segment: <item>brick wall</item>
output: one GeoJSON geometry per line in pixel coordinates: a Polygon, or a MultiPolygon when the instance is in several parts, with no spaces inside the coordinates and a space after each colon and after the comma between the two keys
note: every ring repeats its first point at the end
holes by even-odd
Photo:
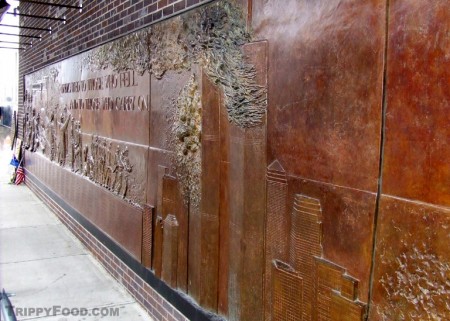
{"type": "MultiPolygon", "coordinates": [[[[23,76],[39,69],[47,65],[95,47],[119,37],[140,29],[214,0],[113,0],[109,1],[97,0],[84,0],[82,13],[75,9],[67,9],[27,3],[20,4],[20,13],[56,17],[66,17],[66,23],[27,17],[21,17],[20,22],[22,26],[30,26],[40,28],[51,28],[52,32],[21,29],[21,34],[42,35],[42,40],[33,42],[33,47],[19,53],[19,115],[23,115],[23,76]]],[[[64,2],[65,4],[78,5],[80,1],[74,0],[64,2]]],[[[22,120],[19,116],[19,127],[21,136],[22,120]]]]}

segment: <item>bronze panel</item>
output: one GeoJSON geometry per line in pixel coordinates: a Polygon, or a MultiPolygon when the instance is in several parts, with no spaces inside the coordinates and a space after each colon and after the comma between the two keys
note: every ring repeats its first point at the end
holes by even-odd
{"type": "Polygon", "coordinates": [[[439,205],[450,206],[450,150],[448,146],[450,139],[450,68],[448,68],[448,53],[450,49],[450,40],[448,34],[450,26],[450,6],[447,0],[418,1],[414,0],[391,0],[389,15],[389,29],[387,89],[386,146],[384,161],[383,193],[439,205]]]}
{"type": "Polygon", "coordinates": [[[303,300],[302,309],[303,319],[307,320],[311,320],[316,311],[314,305],[314,289],[316,274],[317,272],[314,266],[315,258],[322,256],[322,211],[320,201],[300,194],[295,194],[292,207],[291,220],[289,256],[289,260],[303,281],[303,300]]]}
{"type": "Polygon", "coordinates": [[[116,112],[106,111],[98,111],[93,114],[92,111],[82,111],[79,116],[83,121],[83,131],[88,134],[95,134],[111,138],[135,143],[144,145],[148,145],[149,139],[149,135],[150,111],[137,111],[133,112],[121,111],[116,112]]]}
{"type": "Polygon", "coordinates": [[[163,200],[157,195],[161,195],[162,190],[159,189],[162,188],[162,176],[169,173],[169,167],[171,166],[170,157],[170,151],[155,149],[150,147],[148,150],[148,158],[149,160],[147,166],[147,180],[146,191],[147,203],[155,207],[156,214],[158,214],[162,204],[161,201],[163,200]],[[166,168],[161,172],[160,167],[166,168]]]}
{"type": "MultiPolygon", "coordinates": [[[[187,207],[180,192],[180,188],[178,182],[175,178],[168,175],[163,176],[163,185],[162,218],[165,224],[168,216],[171,215],[176,218],[168,221],[168,224],[176,225],[176,250],[177,256],[175,269],[172,276],[176,276],[173,287],[177,287],[186,292],[187,288],[188,241],[188,214],[187,207]]],[[[174,239],[166,239],[166,233],[164,224],[163,233],[163,253],[166,246],[172,247],[172,245],[166,245],[167,242],[174,242],[174,239]]],[[[165,268],[163,264],[162,268],[163,274],[165,268]]],[[[171,237],[175,238],[175,236],[171,234],[171,237]]],[[[174,270],[171,266],[169,270],[174,270]]],[[[165,259],[163,254],[163,263],[165,259]]]]}
{"type": "Polygon", "coordinates": [[[330,320],[335,321],[358,321],[365,320],[366,314],[366,309],[365,305],[360,302],[355,302],[344,297],[340,295],[339,291],[333,290],[332,294],[331,303],[330,320]]]}
{"type": "Polygon", "coordinates": [[[221,162],[220,174],[221,178],[220,185],[220,202],[219,235],[219,248],[218,285],[218,313],[225,316],[228,316],[228,295],[229,275],[230,247],[230,237],[229,239],[230,231],[230,224],[229,220],[230,216],[229,201],[230,197],[229,182],[229,162],[221,162]]]}
{"type": "Polygon", "coordinates": [[[153,256],[152,261],[152,268],[156,277],[161,278],[162,269],[163,241],[163,220],[161,216],[156,215],[154,218],[153,227],[154,235],[153,239],[154,239],[153,245],[154,247],[152,252],[153,256]]]}
{"type": "Polygon", "coordinates": [[[358,0],[345,1],[333,0],[308,1],[303,0],[253,1],[253,26],[257,39],[268,39],[270,68],[268,79],[268,155],[269,163],[277,158],[283,165],[288,174],[374,192],[377,188],[381,118],[384,36],[385,30],[385,0],[362,1],[358,0]]]}
{"type": "Polygon", "coordinates": [[[163,245],[162,266],[162,272],[161,277],[167,284],[173,288],[176,288],[177,284],[177,275],[178,253],[178,247],[179,225],[177,220],[175,216],[169,213],[164,220],[163,225],[163,237],[164,241],[163,245]]]}
{"type": "Polygon", "coordinates": [[[152,268],[152,264],[153,232],[153,226],[154,208],[148,205],[144,205],[143,214],[143,230],[142,235],[143,233],[142,242],[142,263],[144,267],[148,268],[152,268]]]}
{"type": "MultiPolygon", "coordinates": [[[[26,115],[26,144],[28,152],[39,152],[66,169],[87,177],[95,183],[135,204],[145,204],[146,165],[147,161],[146,147],[140,144],[148,144],[150,78],[148,74],[139,75],[132,70],[118,72],[109,67],[100,67],[88,59],[91,52],[82,55],[78,55],[46,67],[25,77],[26,115]],[[127,119],[119,122],[120,117],[127,119]]],[[[76,196],[70,184],[72,177],[68,176],[64,182],[57,176],[54,187],[58,193],[73,201],[76,196]]]]}
{"type": "MultiPolygon", "coordinates": [[[[219,261],[218,292],[218,313],[225,316],[228,316],[228,284],[229,280],[230,240],[229,241],[230,233],[230,173],[229,153],[230,147],[230,128],[226,108],[222,102],[220,105],[220,155],[221,159],[220,164],[220,179],[219,230],[219,261]]],[[[221,96],[221,100],[223,101],[223,96],[221,96]]]]}
{"type": "Polygon", "coordinates": [[[117,195],[139,206],[146,203],[146,191],[147,178],[148,150],[146,146],[139,145],[132,143],[126,143],[100,136],[83,134],[82,137],[82,147],[87,150],[87,155],[84,150],[82,154],[87,160],[79,170],[75,168],[76,173],[84,176],[88,178],[99,186],[102,186],[105,191],[109,191],[113,195],[117,195]]]}
{"type": "Polygon", "coordinates": [[[151,78],[151,102],[150,137],[150,146],[155,149],[170,150],[171,130],[174,103],[178,97],[182,89],[188,82],[191,76],[192,72],[188,71],[182,72],[177,72],[167,71],[163,78],[159,79],[153,76],[151,78]]]}
{"type": "MultiPolygon", "coordinates": [[[[171,121],[173,114],[174,102],[179,95],[181,90],[189,80],[192,72],[187,72],[177,73],[168,71],[163,78],[159,79],[155,77],[151,77],[151,106],[150,137],[149,160],[147,169],[148,175],[146,195],[147,194],[148,203],[156,205],[156,214],[154,220],[154,234],[153,269],[156,276],[161,277],[162,265],[163,233],[162,227],[163,217],[163,176],[169,173],[169,168],[172,168],[172,151],[170,131],[171,133],[171,121]]],[[[182,272],[179,276],[183,279],[186,272],[182,272]]],[[[186,286],[180,285],[181,290],[186,286]]],[[[185,258],[181,254],[180,259],[185,258]]]]}
{"type": "MultiPolygon", "coordinates": [[[[300,259],[295,260],[314,240],[320,239],[320,245],[314,253],[344,268],[359,281],[359,299],[367,302],[370,275],[373,229],[379,166],[384,41],[386,4],[383,0],[361,1],[276,1],[253,1],[252,23],[257,38],[268,40],[270,71],[268,75],[268,158],[273,166],[267,173],[266,269],[265,314],[266,320],[270,320],[270,292],[268,288],[270,272],[268,268],[271,259],[280,259],[288,263],[303,276],[303,319],[314,319],[316,306],[314,257],[302,255],[300,259]],[[293,201],[300,194],[319,200],[322,211],[315,221],[295,220],[296,208],[293,201]],[[286,240],[285,236],[291,234],[292,240],[305,237],[304,232],[309,230],[311,239],[295,242],[286,240]],[[287,194],[288,211],[284,208],[287,194]],[[276,230],[282,230],[282,240],[276,230]],[[309,229],[316,225],[315,234],[309,229]]],[[[327,296],[318,300],[321,304],[331,301],[331,289],[327,296]]]]}
{"type": "MultiPolygon", "coordinates": [[[[448,1],[386,0],[238,0],[248,21],[249,38],[241,33],[239,12],[224,1],[215,1],[211,7],[203,6],[181,18],[140,31],[111,44],[115,65],[128,70],[123,72],[84,65],[84,53],[27,76],[25,89],[27,117],[25,137],[29,152],[38,149],[35,138],[38,120],[31,109],[43,110],[42,121],[60,136],[43,154],[28,153],[27,169],[149,268],[172,287],[188,293],[204,307],[228,317],[230,321],[244,320],[361,321],[366,318],[367,300],[371,297],[370,321],[447,319],[450,298],[448,240],[450,193],[449,107],[448,34],[450,15],[448,1]],[[182,107],[193,107],[199,90],[202,103],[201,196],[188,200],[176,142],[177,124],[188,122],[177,114],[182,107]],[[120,188],[110,184],[113,176],[101,157],[93,158],[94,170],[80,166],[80,156],[92,155],[80,153],[76,141],[81,135],[81,145],[93,150],[93,134],[100,140],[128,149],[127,162],[109,164],[130,167],[134,181],[121,180],[120,188]],[[240,44],[252,39],[253,43],[244,46],[243,51],[255,68],[257,84],[268,89],[268,113],[259,127],[243,128],[255,122],[236,122],[241,113],[255,113],[258,125],[265,110],[240,109],[248,97],[262,101],[250,71],[240,65],[241,54],[232,41],[237,39],[240,44]],[[144,97],[144,110],[110,110],[70,107],[75,99],[94,99],[99,96],[144,97]],[[60,92],[65,88],[77,88],[75,81],[117,74],[123,78],[123,88],[100,88],[78,92],[60,92]],[[132,38],[141,46],[148,35],[151,47],[140,46],[142,57],[115,59],[129,53],[132,38]],[[381,203],[376,217],[380,156],[384,165],[381,203]],[[380,155],[381,117],[386,118],[384,155],[380,155]],[[154,76],[137,77],[132,70],[136,67],[152,70],[154,76]],[[245,93],[229,89],[229,78],[245,89],[245,93]],[[67,120],[69,115],[81,122],[80,132],[67,120]],[[57,109],[55,122],[48,121],[53,107],[57,109]],[[383,71],[387,71],[385,89],[383,93],[383,71]],[[231,25],[230,39],[223,40],[231,25]],[[382,103],[386,103],[386,114],[382,116],[382,103]],[[374,259],[372,240],[377,241],[374,259]],[[144,210],[133,205],[149,204],[144,210]],[[388,61],[382,61],[387,48],[388,61]],[[68,106],[68,116],[61,111],[68,106]],[[198,71],[202,68],[210,78],[198,71]]],[[[112,159],[115,153],[105,152],[102,157],[112,159]]]]}
{"type": "Polygon", "coordinates": [[[188,232],[189,215],[188,209],[186,205],[181,197],[179,193],[178,194],[179,197],[177,201],[177,212],[179,224],[178,249],[177,277],[177,287],[181,290],[186,293],[188,292],[188,263],[189,259],[188,256],[189,236],[188,232]]]}
{"type": "Polygon", "coordinates": [[[449,252],[450,236],[449,230],[450,224],[450,208],[431,205],[383,195],[381,199],[376,248],[375,269],[373,285],[373,293],[370,314],[370,321],[393,320],[450,320],[450,311],[448,305],[450,301],[450,256],[449,252]]]}
{"type": "Polygon", "coordinates": [[[345,269],[331,262],[320,258],[316,258],[315,275],[315,301],[313,305],[314,309],[313,314],[313,320],[322,321],[333,321],[339,319],[353,321],[363,321],[366,314],[366,304],[359,301],[358,292],[358,281],[350,276],[345,269]]]}
{"type": "Polygon", "coordinates": [[[157,168],[157,181],[152,184],[157,186],[156,204],[156,214],[153,221],[154,241],[153,256],[152,263],[152,267],[156,276],[161,278],[162,264],[163,236],[163,215],[164,193],[164,176],[168,173],[168,169],[163,166],[159,165],[155,168],[157,168]]]}
{"type": "Polygon", "coordinates": [[[29,170],[34,175],[76,210],[92,223],[112,238],[116,243],[122,247],[138,260],[141,261],[142,245],[142,213],[141,209],[126,202],[120,197],[111,193],[103,188],[84,178],[80,175],[76,175],[66,169],[51,163],[42,155],[37,153],[27,153],[26,157],[30,166],[29,170]],[[38,167],[32,165],[40,162],[48,163],[51,170],[52,175],[45,175],[37,171],[38,167]],[[70,193],[63,186],[68,185],[74,189],[74,193],[70,193]]]}
{"type": "Polygon", "coordinates": [[[190,258],[188,261],[188,294],[198,302],[200,297],[201,271],[201,260],[198,258],[201,258],[201,215],[200,208],[192,205],[190,202],[189,207],[189,240],[188,257],[190,258]]]}
{"type": "MultiPolygon", "coordinates": [[[[202,282],[201,267],[202,263],[200,258],[202,254],[202,227],[201,198],[201,182],[202,176],[200,173],[200,185],[198,199],[192,200],[189,201],[188,235],[188,293],[195,301],[200,303],[202,282]]],[[[198,84],[200,99],[200,106],[202,99],[202,85],[203,77],[200,71],[196,69],[197,73],[194,79],[198,84]]]]}
{"type": "MultiPolygon", "coordinates": [[[[108,98],[112,99],[98,110],[89,110],[83,109],[73,110],[75,116],[80,116],[82,120],[82,128],[84,133],[91,134],[95,134],[123,141],[133,142],[137,144],[148,145],[149,141],[150,91],[150,76],[147,71],[142,76],[133,70],[129,70],[120,72],[115,72],[111,66],[105,69],[92,65],[84,65],[81,69],[81,75],[75,70],[68,71],[67,69],[72,68],[81,62],[74,62],[70,60],[76,58],[71,58],[61,62],[61,83],[65,84],[80,80],[84,80],[88,82],[88,90],[77,93],[63,93],[62,96],[65,101],[73,99],[108,98]],[[114,101],[123,106],[118,111],[114,101]],[[95,85],[91,81],[95,79],[97,81],[95,85]],[[102,78],[101,84],[97,79],[102,78]],[[102,110],[104,108],[110,110],[102,110]]],[[[83,60],[82,56],[76,56],[83,60]]]]}
{"type": "MultiPolygon", "coordinates": [[[[302,320],[314,320],[333,321],[332,311],[350,310],[365,311],[365,304],[360,301],[367,300],[371,257],[371,234],[364,230],[367,234],[358,243],[357,234],[367,223],[371,229],[371,221],[356,222],[362,217],[354,218],[373,202],[372,211],[375,205],[375,195],[368,193],[340,188],[338,193],[335,192],[336,186],[317,183],[286,176],[280,163],[276,161],[268,167],[268,201],[266,229],[266,260],[277,260],[284,256],[286,261],[284,261],[301,280],[301,288],[294,291],[300,291],[301,295],[296,294],[293,290],[284,294],[284,301],[277,306],[273,303],[280,290],[274,287],[265,289],[265,302],[269,305],[268,298],[273,302],[269,310],[266,305],[265,314],[266,320],[272,320],[285,310],[299,311],[302,320]],[[359,244],[352,246],[360,252],[347,254],[345,246],[337,256],[332,255],[340,245],[334,240],[330,243],[324,241],[328,236],[334,233],[333,228],[343,234],[338,239],[345,239],[345,233],[350,233],[352,240],[359,244]],[[360,292],[360,280],[353,276],[364,277],[362,284],[364,290],[360,292]],[[332,301],[334,290],[338,292],[336,302],[332,301]],[[278,187],[279,193],[274,193],[274,187],[278,187]],[[274,240],[278,245],[268,245],[274,240]],[[285,205],[288,198],[288,211],[285,205]],[[342,204],[336,204],[340,198],[342,204]],[[333,214],[339,217],[330,218],[333,214]]],[[[366,220],[374,219],[369,211],[366,220]]],[[[275,277],[273,269],[270,275],[273,281],[275,277]]]]}
{"type": "MultiPolygon", "coordinates": [[[[228,288],[229,320],[238,320],[263,319],[264,310],[263,291],[265,262],[264,256],[265,188],[266,156],[266,127],[265,122],[261,125],[246,129],[239,128],[231,123],[230,128],[230,149],[229,153],[230,161],[229,169],[230,189],[230,244],[229,283],[228,288]]],[[[255,66],[258,84],[264,87],[266,83],[267,67],[267,42],[259,42],[245,45],[244,51],[248,58],[255,66]]]]}
{"type": "Polygon", "coordinates": [[[142,75],[132,70],[117,72],[111,67],[100,66],[91,62],[87,62],[94,51],[72,57],[58,63],[53,64],[25,77],[24,91],[31,103],[27,103],[26,110],[31,116],[30,107],[35,109],[40,115],[40,125],[46,130],[47,124],[51,123],[51,115],[55,115],[56,124],[61,113],[66,110],[77,120],[81,120],[81,131],[85,134],[94,134],[112,139],[146,145],[149,143],[150,89],[150,77],[147,71],[142,75]]]}
{"type": "Polygon", "coordinates": [[[78,198],[76,203],[71,205],[76,209],[95,225],[108,235],[115,239],[117,243],[129,251],[136,259],[141,260],[142,226],[142,213],[140,209],[125,202],[119,197],[111,195],[109,192],[93,184],[86,184],[86,180],[77,176],[72,176],[75,184],[83,183],[87,185],[83,189],[82,199],[78,198]]]}
{"type": "Polygon", "coordinates": [[[177,287],[184,292],[187,293],[188,289],[188,261],[189,231],[189,217],[188,204],[185,203],[183,198],[180,192],[180,188],[178,184],[176,185],[177,189],[174,198],[176,207],[175,212],[179,224],[178,233],[178,250],[177,273],[177,287]]]}
{"type": "MultiPolygon", "coordinates": [[[[234,137],[230,137],[230,144],[229,185],[229,269],[228,292],[228,316],[231,321],[241,320],[240,311],[243,307],[244,303],[241,303],[240,282],[242,277],[240,271],[243,259],[241,253],[244,247],[243,236],[243,221],[244,187],[244,155],[242,145],[235,143],[234,137]]],[[[230,124],[230,136],[239,134],[237,127],[230,124]]]]}
{"type": "Polygon", "coordinates": [[[220,199],[220,167],[221,161],[220,148],[220,100],[218,90],[203,72],[201,81],[202,113],[202,161],[201,200],[201,276],[200,303],[202,306],[213,311],[217,311],[217,304],[219,260],[219,221],[220,199]]]}
{"type": "MultiPolygon", "coordinates": [[[[301,194],[320,201],[321,242],[324,258],[346,269],[350,275],[359,280],[359,299],[367,303],[369,284],[370,270],[372,258],[372,250],[373,226],[376,200],[376,194],[298,178],[288,177],[289,195],[288,200],[289,210],[297,208],[296,195],[301,194]]],[[[293,221],[290,229],[294,227],[293,221]]]]}
{"type": "Polygon", "coordinates": [[[289,265],[279,260],[274,260],[272,263],[272,271],[271,275],[272,281],[271,288],[273,288],[273,294],[271,297],[272,312],[272,321],[303,321],[303,280],[299,273],[289,265]]]}
{"type": "Polygon", "coordinates": [[[286,206],[287,208],[288,191],[287,178],[284,169],[277,160],[268,167],[266,177],[266,186],[267,200],[265,240],[265,259],[266,263],[265,272],[265,286],[264,291],[265,303],[265,320],[270,320],[271,316],[273,303],[272,294],[272,285],[273,279],[272,275],[273,267],[273,260],[279,260],[283,262],[288,261],[288,237],[289,223],[286,206]]]}

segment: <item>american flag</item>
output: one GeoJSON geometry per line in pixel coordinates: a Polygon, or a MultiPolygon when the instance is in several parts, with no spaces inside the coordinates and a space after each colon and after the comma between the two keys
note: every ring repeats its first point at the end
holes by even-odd
{"type": "Polygon", "coordinates": [[[22,166],[23,165],[19,165],[17,169],[16,174],[15,185],[18,185],[22,183],[25,179],[25,175],[24,170],[22,166]]]}

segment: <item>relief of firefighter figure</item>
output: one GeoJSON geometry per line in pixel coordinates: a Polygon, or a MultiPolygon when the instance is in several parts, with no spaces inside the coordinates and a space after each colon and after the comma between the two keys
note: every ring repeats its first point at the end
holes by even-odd
{"type": "Polygon", "coordinates": [[[120,156],[121,152],[119,144],[118,146],[117,144],[114,155],[111,155],[110,160],[111,164],[109,168],[110,177],[108,181],[107,188],[112,191],[114,191],[114,186],[115,186],[119,176],[119,172],[117,168],[119,163],[120,163],[120,156]]]}
{"type": "Polygon", "coordinates": [[[41,126],[39,134],[39,138],[40,146],[42,153],[48,157],[52,162],[55,158],[56,152],[56,144],[55,117],[55,113],[52,108],[47,116],[46,114],[43,122],[41,122],[41,126]]]}
{"type": "Polygon", "coordinates": [[[98,160],[97,178],[96,180],[99,185],[104,186],[104,174],[106,165],[106,161],[107,155],[109,152],[107,149],[107,143],[105,139],[99,141],[98,148],[97,160],[98,160]]]}
{"type": "Polygon", "coordinates": [[[46,157],[62,166],[67,166],[74,172],[87,177],[93,182],[126,199],[134,181],[132,174],[133,166],[130,162],[128,147],[119,145],[114,149],[112,141],[91,133],[91,143],[83,144],[83,136],[81,118],[77,120],[68,111],[66,107],[61,109],[56,105],[42,112],[42,122],[40,113],[30,107],[26,108],[23,127],[24,131],[24,147],[31,152],[41,151],[46,157]]]}
{"type": "Polygon", "coordinates": [[[93,159],[92,154],[89,150],[89,148],[88,146],[84,146],[83,151],[83,170],[82,174],[92,180],[93,180],[93,159]]]}
{"type": "Polygon", "coordinates": [[[31,144],[30,149],[33,153],[34,152],[39,148],[40,138],[39,140],[40,134],[40,115],[38,112],[37,114],[35,109],[33,109],[31,121],[32,131],[31,144]]]}
{"type": "Polygon", "coordinates": [[[23,118],[23,128],[24,138],[23,145],[25,149],[30,149],[31,139],[32,132],[31,119],[30,111],[26,111],[23,118]]]}
{"type": "Polygon", "coordinates": [[[114,177],[114,181],[112,187],[111,185],[111,190],[124,198],[126,197],[129,186],[129,177],[133,167],[130,163],[128,155],[128,148],[126,147],[122,150],[118,147],[116,151],[116,155],[119,154],[118,158],[116,158],[116,163],[113,170],[114,177]]]}
{"type": "Polygon", "coordinates": [[[67,145],[68,147],[68,127],[70,120],[71,122],[72,116],[67,113],[67,109],[64,108],[57,123],[56,129],[57,133],[56,135],[57,145],[57,162],[62,166],[64,166],[68,152],[67,145]]]}
{"type": "Polygon", "coordinates": [[[31,150],[29,151],[34,152],[38,149],[40,141],[39,136],[40,138],[40,117],[39,113],[36,113],[36,109],[31,109],[31,115],[29,112],[25,114],[25,119],[24,117],[25,123],[24,122],[25,130],[25,136],[24,134],[25,140],[24,145],[26,149],[31,150]]]}
{"type": "Polygon", "coordinates": [[[76,119],[76,122],[72,116],[71,121],[71,154],[70,152],[71,158],[71,167],[72,171],[77,172],[81,172],[83,169],[83,155],[82,142],[81,121],[76,119]]]}
{"type": "Polygon", "coordinates": [[[112,142],[110,142],[105,146],[106,150],[105,159],[103,170],[102,184],[105,188],[110,189],[112,176],[113,166],[113,156],[111,151],[112,149],[112,142]]]}
{"type": "Polygon", "coordinates": [[[87,176],[90,180],[95,181],[96,173],[96,163],[97,153],[98,137],[92,134],[91,138],[91,142],[90,147],[86,146],[85,148],[84,167],[84,175],[87,176]]]}
{"type": "MultiPolygon", "coordinates": [[[[109,190],[125,198],[130,186],[130,177],[133,167],[130,162],[128,147],[121,148],[119,144],[113,153],[112,142],[95,135],[91,135],[91,142],[90,146],[81,147],[81,130],[80,132],[80,141],[74,149],[80,149],[80,156],[74,151],[74,157],[77,158],[81,156],[82,162],[80,172],[91,180],[109,190]]],[[[75,163],[77,162],[75,158],[75,163]]]]}

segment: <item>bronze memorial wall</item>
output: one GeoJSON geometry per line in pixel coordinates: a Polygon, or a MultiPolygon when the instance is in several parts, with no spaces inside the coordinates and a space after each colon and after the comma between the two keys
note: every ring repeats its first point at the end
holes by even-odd
{"type": "Polygon", "coordinates": [[[450,89],[449,52],[450,8],[445,0],[420,1],[416,0],[318,0],[218,0],[25,75],[23,126],[27,173],[63,200],[171,288],[190,296],[201,308],[232,321],[268,320],[279,321],[450,320],[450,242],[450,168],[449,163],[450,119],[450,89]]]}

